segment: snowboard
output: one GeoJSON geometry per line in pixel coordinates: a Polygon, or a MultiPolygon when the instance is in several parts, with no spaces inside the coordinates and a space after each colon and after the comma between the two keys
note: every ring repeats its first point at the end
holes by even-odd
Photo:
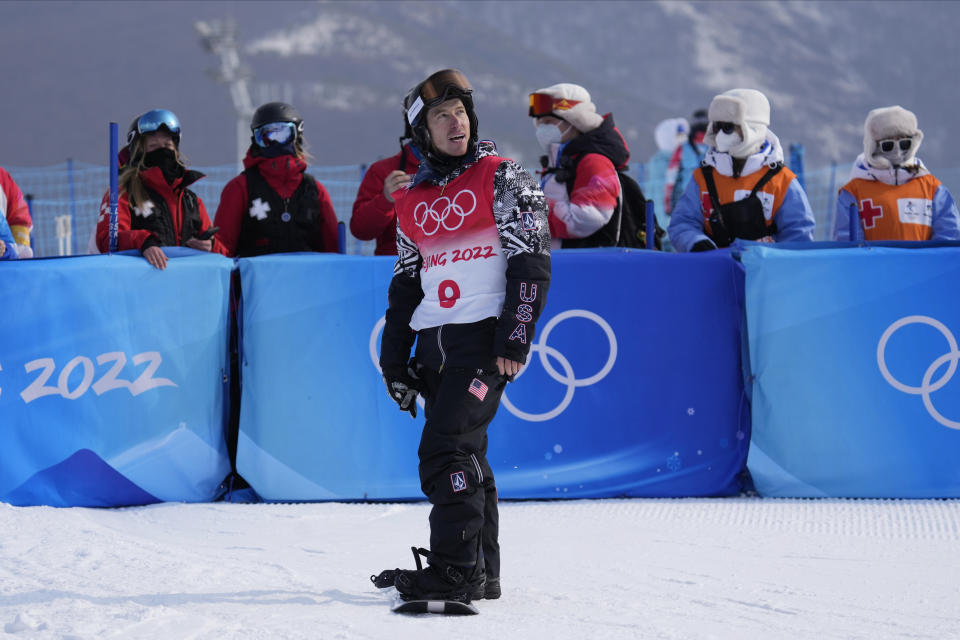
{"type": "Polygon", "coordinates": [[[391,610],[396,613],[405,613],[420,614],[427,613],[449,615],[474,615],[479,614],[479,610],[471,603],[466,603],[458,601],[446,600],[404,600],[397,597],[391,610]]]}

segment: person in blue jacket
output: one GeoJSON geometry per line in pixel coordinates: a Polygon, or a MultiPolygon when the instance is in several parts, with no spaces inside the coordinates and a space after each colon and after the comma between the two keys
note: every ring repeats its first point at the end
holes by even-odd
{"type": "Polygon", "coordinates": [[[851,172],[850,179],[839,191],[833,233],[834,240],[849,240],[852,223],[855,238],[870,241],[888,240],[905,241],[960,240],[960,212],[949,191],[927,168],[917,155],[923,136],[913,112],[897,105],[870,110],[864,125],[863,153],[857,157],[851,172]]]}
{"type": "Polygon", "coordinates": [[[15,241],[11,230],[5,218],[0,215],[0,260],[9,260],[18,258],[18,254],[15,241]]]}
{"type": "Polygon", "coordinates": [[[648,159],[643,191],[647,198],[653,201],[658,224],[665,228],[669,225],[669,215],[672,208],[671,192],[676,186],[679,176],[681,148],[687,141],[689,130],[689,123],[683,118],[670,118],[659,122],[654,131],[654,137],[658,150],[648,159]]]}
{"type": "Polygon", "coordinates": [[[694,172],[700,165],[708,149],[703,142],[709,122],[707,109],[697,109],[693,113],[689,123],[689,131],[686,142],[682,147],[680,161],[676,176],[676,181],[671,196],[669,211],[673,211],[685,187],[689,182],[694,172]]]}
{"type": "Polygon", "coordinates": [[[778,138],[768,128],[770,117],[769,102],[762,92],[751,89],[734,89],[714,97],[708,110],[710,120],[704,141],[708,149],[701,167],[697,168],[673,211],[668,233],[677,252],[704,251],[727,246],[737,238],[767,242],[809,241],[813,239],[815,220],[806,195],[793,173],[783,165],[783,152],[778,138]]]}

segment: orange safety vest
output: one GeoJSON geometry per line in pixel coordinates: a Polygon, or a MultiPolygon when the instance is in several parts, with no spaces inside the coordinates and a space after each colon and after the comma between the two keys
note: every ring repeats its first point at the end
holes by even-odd
{"type": "Polygon", "coordinates": [[[922,241],[931,239],[933,231],[933,198],[941,182],[929,173],[899,185],[891,185],[884,182],[855,178],[842,187],[854,197],[858,206],[864,237],[867,241],[890,240],[922,241]]]}
{"type": "MultiPolygon", "coordinates": [[[[725,204],[743,199],[749,196],[753,188],[766,174],[769,168],[766,164],[763,168],[748,175],[737,178],[724,175],[714,169],[713,175],[720,204],[725,204]]],[[[789,168],[784,167],[766,183],[756,194],[763,206],[764,216],[768,227],[774,223],[774,215],[782,205],[790,184],[797,177],[789,168]]],[[[702,170],[698,168],[693,174],[700,190],[701,198],[701,208],[704,219],[704,232],[713,238],[709,220],[713,208],[702,170]]]]}

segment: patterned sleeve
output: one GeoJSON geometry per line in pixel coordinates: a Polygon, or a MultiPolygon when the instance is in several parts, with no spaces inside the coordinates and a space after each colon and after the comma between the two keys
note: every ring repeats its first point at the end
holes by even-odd
{"type": "Polygon", "coordinates": [[[380,362],[381,370],[386,374],[392,371],[404,371],[416,337],[415,333],[409,324],[413,314],[423,297],[423,293],[420,281],[420,268],[422,260],[417,245],[402,232],[398,224],[397,231],[397,240],[398,258],[394,268],[394,276],[388,289],[388,304],[381,343],[380,362]]]}
{"type": "Polygon", "coordinates": [[[550,280],[550,237],[547,216],[548,210],[545,197],[533,176],[512,160],[505,160],[499,165],[494,178],[494,214],[504,253],[507,259],[505,301],[497,325],[495,348],[496,354],[524,364],[535,333],[535,324],[545,304],[550,280]]]}
{"type": "Polygon", "coordinates": [[[417,246],[414,242],[403,233],[398,224],[396,231],[396,237],[398,258],[394,267],[394,276],[403,274],[409,277],[419,279],[419,274],[420,264],[422,259],[417,246]]]}

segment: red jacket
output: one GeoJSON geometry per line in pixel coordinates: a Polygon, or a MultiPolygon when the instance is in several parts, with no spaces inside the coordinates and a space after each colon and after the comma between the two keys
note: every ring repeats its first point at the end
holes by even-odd
{"type": "MultiPolygon", "coordinates": [[[[249,211],[250,207],[246,175],[241,173],[226,184],[222,192],[215,217],[214,224],[219,227],[216,237],[225,248],[225,254],[232,257],[237,255],[243,215],[249,211]]],[[[291,155],[286,155],[274,158],[252,155],[249,150],[244,160],[245,170],[255,166],[271,188],[282,198],[288,198],[298,189],[307,166],[303,160],[291,155]]],[[[322,221],[321,230],[322,236],[320,244],[323,252],[338,252],[338,243],[337,218],[329,194],[323,185],[316,181],[322,221]]]]}
{"type": "Polygon", "coordinates": [[[18,244],[29,245],[29,233],[33,226],[27,203],[20,189],[8,172],[0,167],[0,217],[5,217],[18,244]]]}
{"type": "MultiPolygon", "coordinates": [[[[171,185],[167,183],[159,167],[150,167],[140,172],[140,177],[145,187],[161,196],[169,215],[177,246],[185,245],[186,240],[196,234],[190,229],[186,235],[183,228],[186,216],[184,209],[184,195],[188,186],[204,175],[194,171],[187,171],[171,185]]],[[[141,250],[145,241],[152,236],[156,238],[155,234],[148,229],[133,228],[128,193],[123,191],[119,194],[118,205],[118,228],[117,251],[136,249],[141,250]]],[[[109,249],[109,190],[103,196],[96,232],[96,241],[99,251],[105,254],[109,249]]],[[[211,226],[209,217],[202,199],[196,196],[197,214],[201,231],[205,231],[211,226]]],[[[214,237],[212,251],[222,253],[224,249],[214,237]]],[[[152,209],[149,202],[145,209],[152,209]]]]}
{"type": "MultiPolygon", "coordinates": [[[[376,240],[375,255],[396,255],[396,215],[393,204],[382,194],[386,177],[390,172],[400,168],[401,154],[405,154],[405,165],[403,169],[407,174],[415,174],[419,165],[419,160],[413,151],[410,144],[405,144],[401,152],[372,164],[367,170],[359,187],[350,222],[350,231],[359,240],[376,240]]],[[[394,193],[395,199],[406,193],[403,189],[394,193]]]]}

